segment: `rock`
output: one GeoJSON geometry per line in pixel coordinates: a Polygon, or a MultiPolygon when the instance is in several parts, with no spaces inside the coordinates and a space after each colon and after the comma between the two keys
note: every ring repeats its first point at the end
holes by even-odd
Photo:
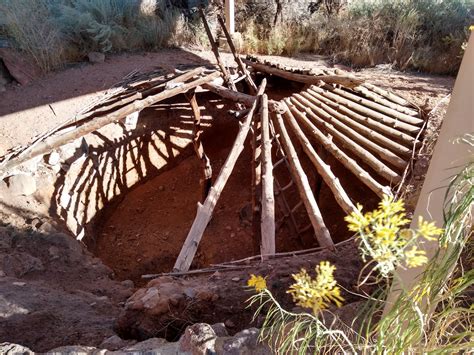
{"type": "Polygon", "coordinates": [[[127,346],[126,348],[122,348],[121,350],[128,353],[131,352],[143,354],[147,354],[152,353],[162,355],[177,354],[178,343],[167,343],[166,339],[160,338],[151,338],[144,341],[135,344],[131,346],[127,346]]]}
{"type": "Polygon", "coordinates": [[[236,282],[240,281],[240,277],[233,277],[231,280],[235,282],[236,282]]]}
{"type": "Polygon", "coordinates": [[[21,345],[10,343],[4,342],[6,343],[0,343],[0,354],[9,355],[26,355],[33,354],[35,353],[28,348],[21,345]]]}
{"type": "Polygon", "coordinates": [[[99,348],[104,348],[110,350],[117,350],[127,346],[129,346],[133,345],[137,342],[134,340],[125,340],[116,335],[114,335],[104,340],[99,346],[99,348]]]}
{"type": "Polygon", "coordinates": [[[159,186],[159,191],[164,191],[165,189],[166,188],[162,185],[159,186]]]}
{"type": "Polygon", "coordinates": [[[104,351],[99,351],[97,348],[89,346],[83,346],[78,345],[74,346],[64,346],[56,348],[51,350],[44,354],[57,355],[59,354],[64,355],[73,355],[94,354],[103,354],[106,352],[104,351]]]}
{"type": "Polygon", "coordinates": [[[218,323],[211,325],[211,326],[215,333],[218,337],[224,337],[229,336],[227,329],[224,323],[218,323]]]}
{"type": "Polygon", "coordinates": [[[49,154],[48,159],[47,161],[49,165],[53,166],[59,164],[61,158],[59,153],[55,151],[53,151],[53,152],[49,154]]]}
{"type": "Polygon", "coordinates": [[[35,192],[37,188],[35,179],[32,176],[24,174],[14,175],[9,177],[7,181],[9,192],[13,195],[17,195],[15,196],[22,195],[29,196],[35,192]]]}
{"type": "Polygon", "coordinates": [[[134,288],[135,286],[134,287],[134,282],[131,280],[125,280],[121,282],[121,286],[122,285],[128,288],[134,288]]]}
{"type": "Polygon", "coordinates": [[[198,323],[191,326],[187,327],[184,333],[181,337],[179,341],[179,351],[189,353],[195,355],[202,355],[211,354],[215,353],[215,343],[217,337],[213,329],[210,325],[203,323],[198,323]]]}
{"type": "Polygon", "coordinates": [[[231,338],[227,339],[224,343],[222,347],[222,354],[229,355],[233,355],[250,354],[254,355],[261,354],[268,354],[272,353],[268,346],[262,343],[259,343],[259,330],[255,328],[251,328],[242,331],[236,334],[231,338]]]}
{"type": "Polygon", "coordinates": [[[41,260],[33,256],[28,253],[22,252],[11,252],[11,253],[0,255],[0,268],[4,271],[6,275],[19,278],[29,273],[36,271],[43,271],[44,267],[41,260]]]}
{"type": "Polygon", "coordinates": [[[88,54],[88,58],[89,62],[94,63],[101,63],[105,61],[105,56],[103,53],[97,52],[91,52],[88,54]]]}
{"type": "Polygon", "coordinates": [[[227,328],[231,328],[235,327],[235,325],[233,321],[229,319],[224,322],[224,323],[227,328]]]}
{"type": "Polygon", "coordinates": [[[52,233],[56,233],[58,232],[53,226],[50,222],[44,222],[38,229],[38,231],[44,233],[48,234],[52,233]]]}

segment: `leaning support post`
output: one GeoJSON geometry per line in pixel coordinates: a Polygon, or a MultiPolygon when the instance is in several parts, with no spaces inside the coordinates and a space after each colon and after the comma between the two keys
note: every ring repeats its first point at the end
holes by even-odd
{"type": "Polygon", "coordinates": [[[202,20],[213,52],[220,70],[221,70],[225,84],[233,91],[237,91],[236,87],[228,71],[223,62],[219,52],[218,46],[213,36],[203,10],[201,7],[199,10],[199,12],[202,20]]]}
{"type": "Polygon", "coordinates": [[[251,196],[252,218],[252,230],[255,252],[258,253],[261,244],[260,223],[260,217],[261,207],[260,203],[261,187],[261,135],[260,130],[261,126],[259,116],[262,114],[260,109],[260,115],[258,115],[253,119],[252,126],[252,138],[251,142],[252,148],[252,152],[251,169],[252,173],[251,196]]]}
{"type": "Polygon", "coordinates": [[[224,21],[219,14],[217,17],[225,36],[234,58],[239,68],[241,73],[245,76],[245,80],[249,86],[252,94],[255,94],[257,90],[257,87],[250,75],[249,71],[246,68],[242,60],[238,55],[232,38],[226,27],[224,21]]]}
{"type": "Polygon", "coordinates": [[[261,102],[261,120],[262,142],[261,166],[262,168],[262,181],[261,226],[261,255],[263,256],[275,254],[276,250],[275,239],[275,212],[273,168],[271,153],[271,147],[270,132],[268,112],[268,99],[266,94],[263,94],[261,102]]]}
{"type": "Polygon", "coordinates": [[[201,163],[202,171],[202,178],[200,181],[202,192],[202,200],[203,202],[206,198],[212,185],[212,167],[209,159],[205,152],[200,138],[203,132],[201,125],[201,118],[200,109],[196,99],[195,89],[192,93],[186,94],[186,96],[190,103],[191,107],[193,111],[194,118],[193,129],[193,138],[192,138],[194,149],[201,163]]]}
{"type": "MultiPolygon", "coordinates": [[[[205,230],[212,216],[213,211],[216,205],[222,191],[243,149],[244,143],[248,134],[255,110],[257,105],[258,96],[257,96],[246,119],[240,125],[239,131],[235,140],[232,148],[214,184],[211,188],[207,197],[203,204],[199,203],[196,216],[178,257],[172,270],[180,272],[189,270],[200,241],[205,230]]],[[[267,80],[263,80],[260,86],[257,94],[260,95],[264,92],[267,80]]]]}
{"type": "Polygon", "coordinates": [[[302,199],[307,211],[317,239],[320,246],[325,248],[334,249],[334,244],[327,228],[324,222],[320,211],[313,194],[307,177],[298,158],[297,154],[286,129],[281,114],[277,113],[273,117],[276,125],[281,135],[281,140],[287,155],[291,172],[295,180],[301,199],[302,199]]]}

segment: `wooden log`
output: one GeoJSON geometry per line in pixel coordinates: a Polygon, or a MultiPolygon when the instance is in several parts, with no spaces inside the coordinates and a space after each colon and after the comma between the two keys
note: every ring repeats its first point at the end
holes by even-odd
{"type": "MultiPolygon", "coordinates": [[[[371,153],[352,140],[352,139],[338,131],[333,125],[325,121],[308,109],[304,112],[315,122],[324,127],[327,132],[338,139],[341,143],[341,144],[352,152],[372,168],[380,175],[390,182],[395,184],[401,181],[401,175],[396,172],[379,160],[371,153]]],[[[294,105],[290,109],[299,110],[294,105]]],[[[304,105],[299,104],[299,107],[304,109],[304,105]]],[[[291,106],[290,99],[286,103],[291,106]]]]}
{"type": "Polygon", "coordinates": [[[261,72],[278,76],[288,80],[299,82],[307,84],[319,84],[321,80],[327,83],[333,83],[342,85],[351,88],[360,85],[365,81],[356,78],[352,76],[336,75],[320,75],[316,76],[312,75],[307,75],[295,73],[266,65],[265,64],[257,63],[247,60],[243,60],[244,63],[261,72]]]}
{"type": "Polygon", "coordinates": [[[364,134],[367,137],[369,137],[376,142],[388,148],[392,151],[396,153],[407,157],[411,156],[411,149],[400,144],[394,141],[364,125],[334,109],[317,98],[306,92],[302,92],[301,95],[302,95],[313,104],[320,107],[330,114],[359,132],[364,134]]]}
{"type": "Polygon", "coordinates": [[[275,236],[275,214],[274,187],[273,169],[271,153],[272,143],[271,145],[268,112],[268,98],[265,93],[262,97],[260,116],[261,114],[262,138],[262,146],[263,154],[261,155],[262,175],[262,198],[261,221],[261,238],[262,242],[261,247],[261,255],[272,255],[276,253],[275,236]]]}
{"type": "Polygon", "coordinates": [[[284,115],[293,114],[297,119],[312,135],[315,139],[325,147],[327,151],[333,155],[336,159],[350,171],[363,183],[367,186],[380,197],[384,195],[392,195],[390,187],[382,185],[378,182],[353,159],[351,158],[334,144],[331,139],[327,137],[314,125],[312,121],[307,118],[306,115],[296,109],[292,110],[290,105],[290,110],[285,113],[284,115]]]}
{"type": "Polygon", "coordinates": [[[361,85],[357,87],[353,88],[354,91],[361,94],[366,97],[381,105],[411,116],[419,116],[419,111],[413,109],[403,105],[400,105],[389,100],[361,85]]]}
{"type": "Polygon", "coordinates": [[[405,169],[408,164],[408,162],[402,159],[391,151],[386,148],[381,146],[370,140],[347,125],[342,121],[338,120],[333,116],[323,109],[315,105],[300,94],[294,94],[291,98],[300,108],[308,112],[311,112],[320,118],[323,118],[326,122],[330,123],[341,132],[356,143],[368,148],[380,158],[390,163],[400,169],[405,169]]]}
{"type": "Polygon", "coordinates": [[[238,55],[234,44],[231,36],[227,30],[224,21],[219,14],[217,17],[225,36],[234,58],[239,68],[241,73],[245,76],[245,80],[249,87],[252,94],[255,94],[257,90],[257,87],[241,59],[238,55]]]}
{"type": "Polygon", "coordinates": [[[202,197],[201,201],[203,202],[206,198],[212,185],[212,167],[209,159],[205,152],[200,138],[202,134],[201,119],[200,109],[196,99],[196,95],[194,91],[190,95],[186,95],[189,101],[194,115],[193,132],[192,131],[193,136],[192,140],[194,149],[197,156],[200,161],[202,170],[202,178],[200,179],[200,183],[202,191],[202,197]]]}
{"type": "MultiPolygon", "coordinates": [[[[257,104],[258,97],[257,95],[251,109],[244,122],[240,124],[240,127],[232,148],[214,184],[211,188],[207,197],[203,204],[198,203],[197,213],[192,225],[177,259],[175,263],[173,271],[181,272],[189,270],[200,241],[205,230],[212,216],[213,211],[224,187],[234,168],[237,160],[243,149],[245,140],[246,140],[257,104]]],[[[261,95],[265,89],[266,83],[265,79],[261,84],[258,91],[258,95],[261,95]]]]}
{"type": "Polygon", "coordinates": [[[424,121],[420,118],[414,117],[404,113],[398,111],[370,100],[364,98],[349,92],[340,88],[334,87],[328,84],[325,88],[347,99],[360,104],[361,105],[368,107],[376,111],[382,112],[390,117],[396,118],[402,121],[412,125],[418,126],[422,125],[424,121]]]}
{"type": "Polygon", "coordinates": [[[199,11],[202,20],[209,40],[211,45],[212,50],[216,59],[218,66],[222,73],[224,81],[229,88],[234,91],[237,91],[236,87],[228,71],[223,62],[219,52],[218,45],[215,40],[209,26],[202,8],[200,8],[199,11]]]}
{"type": "Polygon", "coordinates": [[[337,202],[347,215],[357,210],[345,191],[336,175],[332,171],[330,166],[321,159],[300,127],[291,112],[287,112],[289,113],[284,115],[292,130],[300,142],[305,152],[315,167],[318,173],[331,190],[337,202]]]}
{"type": "Polygon", "coordinates": [[[381,89],[382,88],[378,87],[366,82],[361,85],[372,91],[399,105],[410,107],[411,105],[408,101],[401,97],[389,91],[381,89]]]}
{"type": "Polygon", "coordinates": [[[325,247],[330,249],[334,249],[334,244],[329,233],[329,231],[325,225],[321,213],[313,195],[311,189],[308,179],[303,169],[299,160],[295,149],[292,143],[284,124],[282,116],[277,112],[273,117],[275,123],[281,135],[281,140],[288,159],[290,168],[301,198],[303,201],[316,236],[317,241],[321,247],[325,247]]]}
{"type": "Polygon", "coordinates": [[[259,114],[252,120],[252,138],[251,143],[252,149],[251,172],[252,172],[251,185],[251,197],[252,219],[252,230],[255,252],[258,252],[261,246],[260,219],[261,181],[261,144],[260,123],[259,114]]]}
{"type": "Polygon", "coordinates": [[[180,86],[162,92],[134,102],[127,105],[113,112],[106,115],[97,117],[92,120],[85,123],[73,130],[58,136],[50,136],[40,143],[32,150],[18,158],[13,158],[0,166],[0,170],[4,171],[20,164],[37,156],[50,152],[55,149],[74,140],[116,121],[124,119],[127,115],[143,109],[153,104],[158,102],[185,92],[196,87],[212,80],[220,76],[220,72],[215,72],[206,76],[180,86]]]}
{"type": "MultiPolygon", "coordinates": [[[[226,99],[239,102],[243,104],[248,107],[252,105],[255,98],[254,96],[243,93],[237,91],[233,91],[223,86],[213,83],[207,83],[202,85],[202,87],[226,99]]],[[[268,100],[269,112],[279,112],[283,113],[284,110],[282,108],[280,102],[273,100],[268,100]]]]}
{"type": "Polygon", "coordinates": [[[382,113],[354,102],[343,97],[339,95],[329,91],[313,85],[308,91],[312,91],[320,94],[335,101],[336,102],[356,111],[380,121],[392,127],[403,131],[412,134],[416,134],[420,129],[420,127],[410,124],[401,121],[388,116],[382,113]]]}
{"type": "Polygon", "coordinates": [[[350,118],[360,123],[380,132],[389,137],[393,137],[394,138],[406,147],[410,147],[410,152],[415,142],[415,138],[408,134],[402,132],[385,124],[366,116],[364,116],[335,101],[324,96],[316,92],[311,90],[307,90],[306,92],[313,97],[317,99],[338,111],[342,112],[350,118]]]}

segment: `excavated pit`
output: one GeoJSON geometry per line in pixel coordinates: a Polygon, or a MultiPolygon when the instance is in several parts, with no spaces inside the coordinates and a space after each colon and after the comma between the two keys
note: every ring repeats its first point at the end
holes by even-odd
{"type": "MultiPolygon", "coordinates": [[[[147,282],[140,277],[145,274],[167,273],[171,271],[196,214],[197,203],[201,197],[201,165],[189,142],[173,154],[173,144],[163,138],[160,142],[149,145],[139,141],[137,156],[151,159],[150,149],[170,153],[159,169],[135,169],[137,183],[108,202],[88,224],[88,236],[85,241],[89,249],[107,265],[113,269],[118,279],[123,280],[130,279],[140,286],[147,282]]],[[[245,147],[218,202],[211,221],[204,234],[191,268],[201,268],[219,263],[236,260],[259,254],[259,249],[252,237],[251,207],[251,145],[248,137],[245,147]]],[[[228,109],[235,109],[234,103],[223,101],[212,94],[199,94],[198,100],[203,116],[204,131],[202,138],[204,149],[211,161],[214,180],[218,174],[231,148],[238,130],[238,121],[228,113],[228,109]]],[[[150,137],[157,132],[164,131],[163,137],[177,136],[187,140],[191,139],[192,112],[184,94],[141,112],[140,122],[151,130],[150,137]],[[153,128],[149,122],[160,125],[153,128]]],[[[329,188],[319,180],[318,175],[300,147],[296,146],[300,158],[314,192],[328,228],[335,243],[351,237],[343,220],[345,214],[336,202],[329,188]]],[[[277,200],[276,215],[277,224],[276,241],[277,252],[288,252],[318,247],[312,228],[298,235],[279,209],[277,200]]],[[[369,208],[375,205],[378,198],[368,189],[355,181],[351,173],[330,155],[323,152],[322,156],[332,169],[349,195],[369,208]]],[[[268,92],[270,98],[280,99],[300,90],[301,86],[281,79],[271,79],[268,92]]],[[[282,164],[274,170],[275,176],[283,187],[291,180],[286,166],[282,164]]],[[[305,208],[301,205],[294,214],[299,228],[305,227],[309,222],[305,208]]],[[[291,208],[301,201],[294,186],[283,194],[291,208]]],[[[277,153],[274,147],[273,156],[276,162],[277,153]]]]}

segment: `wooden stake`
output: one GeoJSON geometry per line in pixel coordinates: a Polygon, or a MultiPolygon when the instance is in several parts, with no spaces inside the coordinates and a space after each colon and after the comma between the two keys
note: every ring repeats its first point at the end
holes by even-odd
{"type": "Polygon", "coordinates": [[[262,242],[261,247],[261,255],[270,255],[275,254],[276,250],[275,239],[275,206],[273,185],[274,185],[272,160],[271,153],[271,145],[268,112],[268,99],[266,94],[262,95],[261,110],[262,141],[263,153],[261,156],[262,174],[262,199],[261,222],[261,238],[262,242]]]}
{"type": "MultiPolygon", "coordinates": [[[[193,81],[148,97],[144,99],[133,102],[109,114],[95,118],[85,123],[73,130],[58,136],[50,136],[43,141],[37,144],[35,148],[18,158],[13,158],[0,166],[0,170],[6,170],[18,165],[37,156],[50,152],[59,147],[98,129],[113,122],[124,119],[128,115],[135,112],[140,111],[147,107],[158,102],[185,92],[196,87],[212,80],[220,76],[218,71],[193,81]]],[[[179,77],[175,79],[180,80],[179,77]]]]}
{"type": "Polygon", "coordinates": [[[307,211],[317,239],[321,247],[325,247],[330,249],[334,249],[334,244],[327,228],[324,222],[320,211],[311,190],[310,184],[298,158],[294,147],[286,129],[281,115],[277,113],[273,117],[275,123],[281,135],[281,140],[284,148],[287,155],[290,168],[299,192],[300,196],[303,201],[307,211]]]}
{"type": "MultiPolygon", "coordinates": [[[[253,117],[257,104],[258,96],[257,96],[246,119],[240,125],[239,131],[235,140],[232,148],[214,184],[211,188],[207,197],[203,204],[199,203],[195,218],[174,266],[174,271],[180,272],[189,270],[200,241],[205,230],[212,216],[213,211],[224,187],[235,165],[235,164],[243,149],[244,143],[248,134],[253,117]]],[[[258,91],[258,95],[261,95],[265,89],[266,84],[266,80],[263,80],[258,91]]]]}
{"type": "Polygon", "coordinates": [[[231,36],[228,31],[225,25],[224,21],[219,14],[217,17],[225,36],[232,53],[241,73],[245,76],[245,80],[249,86],[251,94],[255,94],[257,90],[257,87],[241,59],[238,55],[231,36]]]}
{"type": "Polygon", "coordinates": [[[193,89],[193,91],[190,95],[186,95],[190,103],[191,107],[193,111],[194,118],[193,131],[193,143],[194,149],[201,163],[202,171],[202,178],[200,181],[202,192],[202,200],[203,202],[206,198],[212,185],[212,168],[209,157],[205,153],[200,137],[202,133],[200,109],[196,99],[196,95],[193,89]]]}
{"type": "Polygon", "coordinates": [[[318,155],[293,116],[289,110],[288,113],[284,116],[295,134],[299,140],[304,150],[315,167],[318,173],[334,194],[336,200],[347,215],[356,210],[354,205],[340,183],[339,179],[332,173],[330,166],[325,163],[318,155]]]}

